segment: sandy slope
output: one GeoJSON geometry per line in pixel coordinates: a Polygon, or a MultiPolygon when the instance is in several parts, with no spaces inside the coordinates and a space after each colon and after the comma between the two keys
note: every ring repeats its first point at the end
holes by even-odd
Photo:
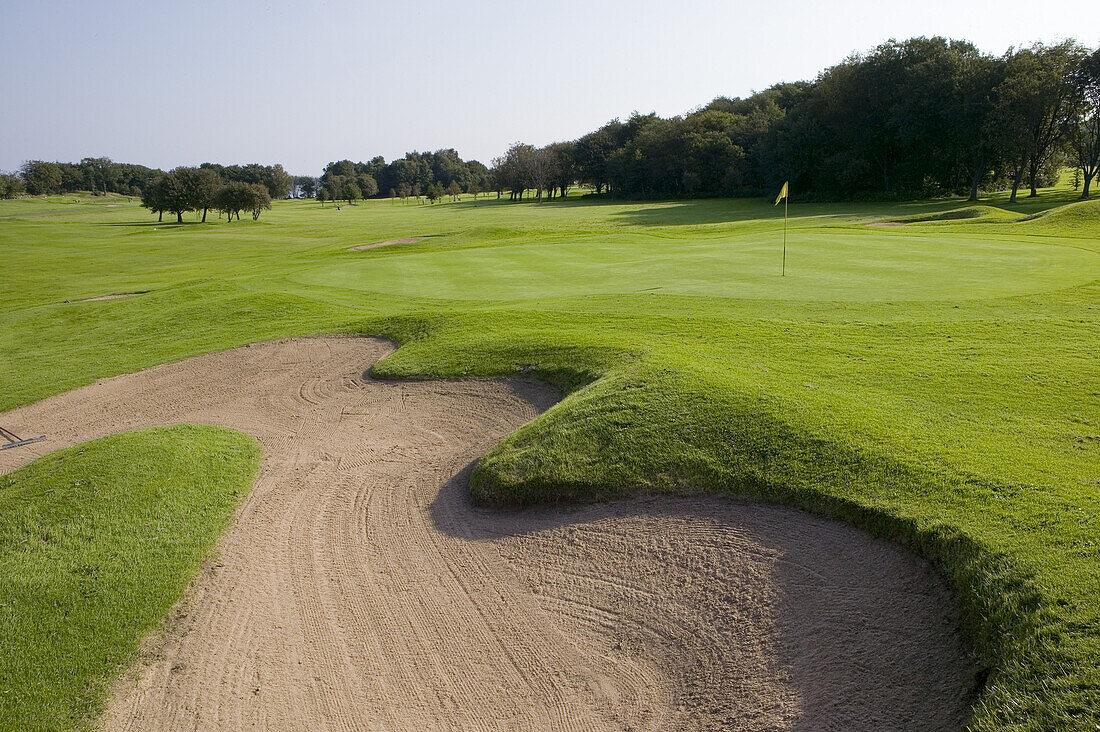
{"type": "Polygon", "coordinates": [[[538,383],[490,381],[387,383],[364,380],[363,371],[392,348],[379,340],[331,337],[277,341],[199,357],[94,384],[0,416],[14,431],[49,435],[46,442],[0,453],[0,473],[59,447],[125,429],[186,421],[231,426],[256,436],[265,453],[258,482],[168,623],[166,636],[151,639],[140,663],[118,684],[102,723],[109,729],[176,729],[561,730],[736,729],[771,730],[958,729],[973,683],[951,599],[934,572],[910,556],[849,527],[788,509],[739,504],[719,498],[638,499],[606,505],[500,513],[471,507],[465,488],[466,467],[501,437],[552,404],[556,395],[538,383]]]}

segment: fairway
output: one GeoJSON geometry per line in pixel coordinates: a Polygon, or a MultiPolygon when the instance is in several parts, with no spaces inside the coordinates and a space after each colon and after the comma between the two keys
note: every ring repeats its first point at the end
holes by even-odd
{"type": "MultiPolygon", "coordinates": [[[[139,709],[179,722],[203,699],[242,720],[293,708],[310,725],[328,690],[384,719],[430,728],[453,696],[464,710],[494,708],[494,685],[526,689],[514,714],[544,727],[565,710],[592,728],[658,728],[687,714],[728,721],[753,708],[761,725],[797,729],[808,713],[849,729],[872,707],[939,714],[926,728],[951,728],[968,713],[976,730],[1088,728],[1100,703],[1100,498],[1100,353],[1100,238],[1091,206],[1067,208],[1074,195],[1062,187],[1012,207],[999,195],[989,216],[875,227],[868,224],[957,210],[962,200],[791,205],[787,277],[780,277],[782,211],[759,199],[622,203],[589,196],[542,204],[470,200],[433,206],[372,201],[337,209],[310,201],[279,201],[258,221],[161,223],[126,197],[69,195],[0,202],[0,424],[20,434],[48,435],[27,452],[5,451],[5,471],[40,453],[120,430],[183,421],[234,427],[258,438],[265,452],[260,478],[221,545],[241,562],[195,578],[206,609],[170,640],[185,670],[176,682],[171,652],[147,668],[148,683],[106,696],[113,668],[136,657],[135,630],[118,647],[59,707],[121,725],[139,709]],[[266,650],[301,617],[303,663],[334,684],[320,687],[308,672],[262,683],[233,647],[204,642],[220,634],[266,650]],[[289,597],[257,627],[218,599],[253,581],[255,603],[289,597]],[[318,334],[384,335],[396,348],[371,340],[365,355],[315,340],[226,349],[318,334]],[[905,708],[875,694],[880,661],[908,670],[905,708]],[[410,677],[443,697],[392,696],[352,680],[373,675],[398,688],[410,677]],[[557,386],[559,395],[517,400],[511,388],[534,379],[557,386]],[[234,357],[248,358],[253,370],[201,370],[197,365],[234,357]],[[457,600],[426,611],[418,586],[457,600]],[[835,656],[798,654],[841,638],[835,656]],[[809,673],[853,660],[856,666],[838,675],[809,673]],[[879,630],[859,636],[873,607],[879,630]],[[518,668],[494,653],[517,648],[518,668]],[[945,604],[912,604],[951,591],[945,604]],[[263,514],[264,496],[286,502],[263,514]],[[268,578],[271,557],[287,574],[268,578]],[[388,384],[383,379],[460,379],[388,384]],[[350,247],[406,239],[359,252],[350,247]],[[362,627],[389,628],[372,640],[362,627]],[[370,666],[379,653],[395,665],[370,666]]],[[[71,456],[31,463],[38,496],[68,485],[71,456]]],[[[154,462],[160,444],[128,441],[128,460],[154,462]]],[[[6,551],[25,551],[16,533],[6,551]]]]}

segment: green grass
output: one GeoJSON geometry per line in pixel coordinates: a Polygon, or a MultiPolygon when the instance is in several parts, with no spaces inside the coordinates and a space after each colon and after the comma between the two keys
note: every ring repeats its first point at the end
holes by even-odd
{"type": "Polygon", "coordinates": [[[0,410],[104,377],[203,352],[280,336],[326,332],[382,333],[403,346],[374,370],[387,378],[535,373],[571,390],[563,402],[501,443],[480,462],[472,486],[479,501],[501,504],[594,499],[639,491],[716,491],[758,495],[852,521],[934,560],[955,587],[985,683],[971,726],[981,730],[1091,729],[1100,721],[1100,228],[1065,187],[1010,205],[1004,193],[982,202],[1011,214],[869,228],[870,221],[932,215],[970,206],[961,199],[885,204],[791,205],[787,278],[779,276],[782,209],[757,201],[621,203],[584,199],[538,205],[486,201],[427,206],[369,202],[336,210],[309,202],[280,202],[258,222],[160,224],[133,205],[68,204],[70,212],[30,217],[34,205],[53,212],[56,201],[17,201],[21,217],[0,221],[0,410]],[[422,242],[353,252],[352,245],[408,236],[428,236],[422,242]],[[148,294],[104,302],[65,302],[127,290],[148,294]]]}
{"type": "Polygon", "coordinates": [[[980,205],[972,205],[950,210],[904,216],[893,220],[899,223],[911,223],[966,220],[977,222],[1015,221],[1023,217],[1019,213],[992,206],[980,205]]]}
{"type": "Polygon", "coordinates": [[[176,600],[251,483],[257,465],[258,447],[252,439],[224,428],[179,426],[123,433],[55,452],[0,478],[0,678],[0,727],[7,729],[53,729],[88,726],[99,711],[111,682],[136,656],[140,638],[155,627],[176,600]]]}

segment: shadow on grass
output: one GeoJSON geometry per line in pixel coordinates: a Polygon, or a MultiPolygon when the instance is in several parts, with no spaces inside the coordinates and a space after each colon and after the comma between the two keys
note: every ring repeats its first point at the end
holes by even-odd
{"type": "Polygon", "coordinates": [[[206,221],[160,222],[95,222],[91,225],[110,227],[137,228],[154,228],[167,229],[201,227],[213,227],[229,223],[236,224],[265,225],[272,222],[261,220],[252,220],[250,216],[237,221],[227,222],[223,219],[215,219],[206,221]]]}
{"type": "Polygon", "coordinates": [[[210,226],[217,222],[186,221],[180,222],[173,221],[169,222],[160,222],[154,221],[152,222],[95,222],[94,225],[112,227],[148,227],[171,228],[180,228],[198,226],[210,226]]]}
{"type": "MultiPolygon", "coordinates": [[[[783,219],[784,209],[766,198],[633,199],[612,197],[607,195],[586,194],[558,199],[538,201],[532,197],[514,201],[506,197],[459,201],[440,204],[457,209],[497,206],[528,206],[558,209],[566,208],[619,207],[612,215],[640,227],[693,226],[751,220],[783,219]]],[[[870,217],[941,212],[974,205],[964,197],[886,201],[798,201],[796,195],[787,212],[790,219],[824,216],[870,217]]],[[[998,207],[1027,214],[1036,213],[1080,200],[1078,191],[1058,189],[1040,189],[1038,196],[1030,198],[1024,190],[1016,203],[1008,203],[1008,191],[983,194],[976,204],[998,207]]]]}

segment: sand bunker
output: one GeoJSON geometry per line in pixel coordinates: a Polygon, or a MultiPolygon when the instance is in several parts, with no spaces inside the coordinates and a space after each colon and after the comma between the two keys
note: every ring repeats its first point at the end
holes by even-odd
{"type": "Polygon", "coordinates": [[[394,244],[399,244],[414,243],[427,238],[420,236],[418,237],[411,237],[392,239],[350,247],[348,251],[356,251],[376,248],[394,244]]]}
{"type": "Polygon", "coordinates": [[[392,346],[373,339],[326,337],[273,342],[202,356],[99,382],[1,415],[15,431],[47,432],[48,441],[0,454],[0,473],[65,445],[132,428],[184,422],[226,425],[255,435],[265,451],[259,479],[169,622],[133,671],[117,684],[103,722],[108,729],[221,728],[432,730],[818,730],[959,729],[974,683],[951,596],[928,566],[898,548],[848,526],[787,509],[708,498],[644,498],[601,505],[505,512],[473,508],[465,485],[469,464],[499,439],[552,404],[557,395],[541,383],[522,381],[375,382],[362,374],[392,346]]]}

